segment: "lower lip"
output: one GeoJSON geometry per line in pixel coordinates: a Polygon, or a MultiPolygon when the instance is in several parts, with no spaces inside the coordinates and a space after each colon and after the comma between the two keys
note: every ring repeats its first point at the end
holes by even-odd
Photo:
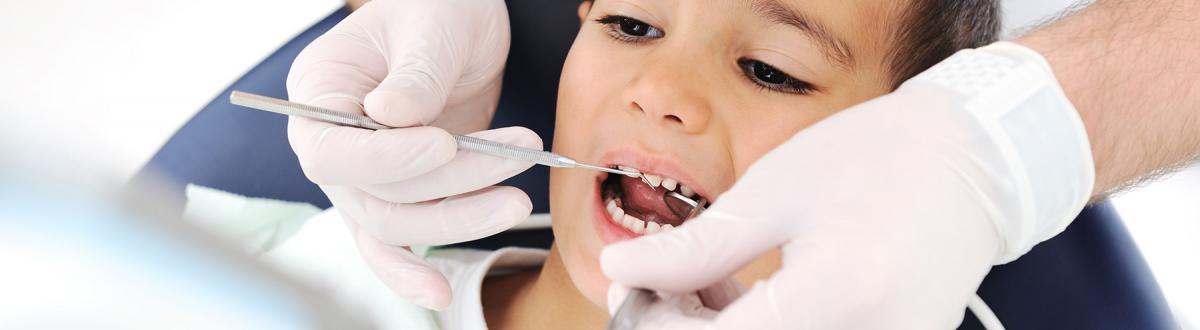
{"type": "Polygon", "coordinates": [[[594,203],[594,223],[598,234],[605,245],[638,237],[639,235],[622,226],[615,223],[611,220],[611,216],[608,212],[604,203],[602,191],[602,181],[598,181],[596,184],[594,203]]]}

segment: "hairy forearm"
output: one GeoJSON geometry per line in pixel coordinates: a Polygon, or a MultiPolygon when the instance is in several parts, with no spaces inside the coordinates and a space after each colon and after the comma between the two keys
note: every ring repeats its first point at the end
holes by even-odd
{"type": "Polygon", "coordinates": [[[1077,108],[1088,131],[1096,167],[1096,184],[1093,197],[1098,199],[1144,180],[1177,168],[1197,159],[1200,154],[1200,31],[1200,0],[1160,0],[1156,1],[1100,0],[1086,9],[1015,40],[1042,53],[1051,64],[1068,97],[1077,108]]]}

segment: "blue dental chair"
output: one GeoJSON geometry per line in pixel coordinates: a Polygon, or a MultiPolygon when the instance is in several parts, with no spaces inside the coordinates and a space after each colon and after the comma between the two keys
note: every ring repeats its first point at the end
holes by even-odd
{"type": "MultiPolygon", "coordinates": [[[[1039,245],[1020,260],[994,268],[977,291],[1008,329],[1178,329],[1155,280],[1111,203],[1105,202],[1086,208],[1064,233],[1039,245]]],[[[281,116],[243,109],[228,103],[228,93],[235,89],[286,99],[285,78],[293,59],[303,47],[350,13],[341,9],[296,37],[227,89],[186,124],[155,155],[130,185],[152,178],[169,180],[170,189],[182,200],[184,184],[191,183],[249,196],[304,202],[325,208],[331,204],[317,186],[306,179],[286,139],[286,119],[281,116]]],[[[531,128],[549,142],[553,128],[559,71],[579,25],[575,12],[577,2],[557,0],[509,0],[508,4],[513,36],[500,104],[493,127],[519,125],[531,128]]],[[[463,245],[489,249],[505,246],[548,247],[553,238],[549,229],[505,233],[463,245]]],[[[548,169],[538,166],[503,183],[521,188],[531,196],[535,213],[548,211],[548,169]]],[[[960,329],[983,329],[974,317],[968,312],[960,329]]]]}

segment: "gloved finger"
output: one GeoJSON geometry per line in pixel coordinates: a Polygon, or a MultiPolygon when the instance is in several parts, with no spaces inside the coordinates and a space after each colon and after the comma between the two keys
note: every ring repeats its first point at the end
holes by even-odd
{"type": "Polygon", "coordinates": [[[354,224],[349,224],[354,235],[357,247],[362,257],[372,271],[396,294],[424,308],[436,310],[443,310],[451,303],[452,297],[451,288],[447,280],[434,266],[404,247],[384,244],[362,230],[355,230],[354,224]]]}
{"type": "Polygon", "coordinates": [[[369,233],[384,243],[395,245],[441,245],[457,243],[487,237],[511,228],[528,218],[532,208],[531,202],[525,193],[515,187],[491,187],[438,200],[411,204],[393,203],[381,200],[354,188],[338,186],[322,186],[334,205],[340,205],[340,212],[360,226],[361,230],[369,233]]]}
{"type": "Polygon", "coordinates": [[[376,88],[366,95],[363,105],[365,113],[379,123],[393,127],[406,127],[427,125],[433,122],[444,110],[448,96],[459,74],[458,70],[448,70],[439,68],[446,65],[435,60],[428,63],[413,64],[396,71],[389,72],[387,77],[376,88]]]}
{"type": "Polygon", "coordinates": [[[636,328],[645,330],[662,329],[702,329],[711,323],[717,312],[704,306],[697,294],[685,294],[681,295],[672,295],[660,296],[661,300],[652,305],[638,323],[636,328]]]}
{"type": "MultiPolygon", "coordinates": [[[[736,280],[729,278],[696,293],[704,307],[717,311],[722,310],[738,298],[745,290],[736,280]]],[[[629,287],[616,282],[611,282],[607,292],[607,305],[610,317],[615,315],[632,289],[629,287]]]]}
{"type": "MultiPolygon", "coordinates": [[[[758,283],[739,299],[718,314],[713,321],[712,328],[719,329],[770,329],[783,328],[806,329],[821,329],[828,328],[808,323],[814,319],[807,316],[808,309],[803,306],[790,306],[776,300],[778,295],[796,293],[794,292],[778,292],[776,286],[782,281],[795,281],[799,279],[788,277],[782,271],[766,281],[758,283]],[[781,319],[784,314],[780,313],[788,313],[788,324],[781,319]],[[780,309],[785,306],[786,310],[780,309]]],[[[833,319],[837,316],[828,316],[833,319]]]]}
{"type": "Polygon", "coordinates": [[[615,282],[611,282],[608,288],[606,298],[606,303],[610,317],[615,316],[615,315],[632,290],[631,288],[622,284],[615,282]]]}
{"type": "Polygon", "coordinates": [[[870,279],[846,278],[846,272],[829,272],[822,269],[821,265],[839,258],[828,253],[811,252],[811,248],[804,258],[790,261],[808,261],[812,264],[801,264],[796,267],[784,267],[766,280],[757,283],[741,297],[719,313],[713,320],[713,329],[767,329],[782,328],[805,329],[850,328],[876,328],[889,326],[880,324],[870,327],[872,320],[861,320],[855,314],[839,315],[828,315],[835,312],[858,313],[862,312],[861,308],[845,309],[823,309],[810,304],[826,304],[839,301],[852,301],[865,307],[880,302],[877,298],[895,294],[886,287],[861,288],[856,286],[856,282],[870,279]],[[826,320],[839,320],[838,324],[822,324],[826,320]],[[810,315],[813,310],[820,310],[823,315],[810,315]],[[857,319],[863,322],[858,324],[852,323],[857,319]],[[825,296],[836,293],[836,297],[825,296]]]}
{"type": "MultiPolygon", "coordinates": [[[[392,127],[403,127],[432,124],[448,107],[480,97],[488,90],[498,89],[508,43],[507,30],[499,31],[499,27],[507,27],[507,20],[498,21],[496,16],[505,12],[502,1],[441,1],[431,2],[393,1],[378,3],[371,13],[386,13],[381,19],[408,21],[404,29],[381,29],[372,34],[380,36],[374,42],[387,61],[387,76],[364,99],[364,111],[375,120],[392,127]]],[[[489,110],[468,109],[476,122],[485,124],[475,130],[486,128],[496,104],[493,98],[489,110]]]]}
{"type": "MultiPolygon", "coordinates": [[[[497,184],[530,168],[534,163],[523,161],[511,160],[480,153],[468,152],[458,152],[454,158],[444,165],[408,180],[383,184],[369,185],[360,188],[376,197],[387,201],[399,203],[416,203],[461,194],[497,184]]],[[[508,127],[469,134],[471,136],[538,150],[542,150],[542,141],[535,133],[525,127],[508,127]]]]}
{"type": "MultiPolygon", "coordinates": [[[[717,312],[704,306],[699,296],[695,294],[683,294],[679,295],[665,294],[659,294],[654,302],[647,308],[643,310],[637,315],[625,315],[621,317],[637,317],[635,329],[700,329],[711,323],[717,312]]],[[[608,295],[608,302],[610,317],[614,317],[624,300],[631,291],[629,288],[615,282],[609,286],[608,295]]]]}
{"type": "MultiPolygon", "coordinates": [[[[432,122],[442,110],[445,100],[446,79],[434,77],[422,80],[402,78],[425,76],[433,66],[457,66],[441,57],[423,57],[417,49],[398,55],[380,47],[394,47],[379,42],[402,43],[385,38],[370,37],[387,31],[379,30],[397,5],[394,1],[356,12],[307,46],[292,64],[287,83],[290,100],[343,112],[384,117],[374,119],[392,127],[406,127],[432,122]],[[394,107],[404,113],[387,115],[387,110],[364,112],[363,105],[369,94],[378,89],[383,95],[405,92],[410,100],[435,100],[427,106],[399,104],[394,107]],[[410,121],[395,119],[405,113],[413,113],[412,117],[425,119],[410,121]],[[400,86],[405,80],[412,86],[400,86]],[[415,68],[395,71],[394,68],[415,68]],[[393,72],[395,77],[385,80],[393,72]]],[[[418,135],[384,132],[348,129],[329,129],[336,126],[322,123],[302,124],[302,120],[291,120],[289,126],[289,139],[308,176],[317,183],[354,185],[400,181],[441,165],[453,157],[454,145],[450,137],[443,132],[435,132],[418,135]]],[[[391,98],[375,97],[372,104],[388,104],[391,98]]],[[[433,29],[445,24],[430,24],[421,28],[433,29]]],[[[422,32],[409,30],[404,33],[420,34],[422,32]]]]}
{"type": "Polygon", "coordinates": [[[368,92],[373,91],[389,72],[386,60],[367,35],[362,32],[362,22],[354,22],[363,18],[362,14],[356,12],[326,33],[314,40],[299,53],[290,68],[286,83],[289,100],[296,102],[324,107],[339,111],[357,114],[362,114],[362,103],[368,92]],[[347,100],[347,106],[335,106],[317,103],[330,98],[347,100]]]}
{"type": "Polygon", "coordinates": [[[314,182],[323,185],[359,185],[401,181],[419,176],[452,160],[457,152],[457,144],[451,135],[437,127],[418,127],[373,131],[294,117],[289,120],[289,140],[307,177],[314,182]]]}
{"type": "MultiPolygon", "coordinates": [[[[401,181],[437,167],[452,159],[457,147],[451,137],[443,131],[431,128],[375,131],[347,127],[305,119],[290,118],[288,131],[289,141],[308,177],[316,183],[353,185],[401,181]]],[[[374,90],[389,72],[387,62],[369,38],[365,37],[361,20],[373,18],[369,15],[363,16],[356,12],[305,48],[293,63],[287,81],[289,98],[293,101],[346,113],[363,114],[363,100],[370,91],[374,90]]]]}
{"type": "Polygon", "coordinates": [[[972,268],[971,273],[960,276],[943,277],[947,265],[966,261],[941,255],[934,251],[905,251],[896,254],[893,250],[909,248],[886,241],[892,237],[883,237],[846,246],[845,242],[854,240],[852,232],[827,232],[833,237],[827,239],[823,230],[821,237],[798,244],[790,243],[784,247],[785,265],[768,279],[760,282],[719,313],[714,324],[716,329],[773,328],[818,329],[872,329],[896,327],[926,329],[952,328],[960,323],[963,310],[989,268],[987,264],[972,268]],[[870,310],[871,318],[861,317],[865,307],[877,307],[870,310]],[[962,293],[947,296],[943,292],[962,293]],[[898,256],[929,256],[909,258],[898,256]]]}
{"type": "Polygon", "coordinates": [[[788,237],[785,230],[765,225],[756,225],[753,220],[741,218],[717,209],[719,201],[715,207],[671,231],[642,237],[609,245],[602,251],[600,258],[602,269],[608,278],[626,285],[646,288],[673,293],[693,292],[707,287],[727,277],[756,257],[786,241],[788,237]]]}

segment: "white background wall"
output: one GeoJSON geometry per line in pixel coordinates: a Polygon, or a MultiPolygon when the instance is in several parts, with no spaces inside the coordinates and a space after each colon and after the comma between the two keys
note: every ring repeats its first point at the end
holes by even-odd
{"type": "Polygon", "coordinates": [[[172,133],[219,92],[292,37],[341,6],[340,0],[113,0],[97,1],[75,0],[0,1],[0,112],[3,134],[39,148],[51,148],[120,178],[127,178],[140,168],[172,133]]]}
{"type": "MultiPolygon", "coordinates": [[[[71,159],[69,166],[105,175],[119,181],[131,176],[175,130],[224,88],[290,38],[341,5],[339,0],[116,0],[100,1],[66,0],[21,1],[0,1],[0,128],[0,139],[10,143],[0,146],[0,157],[7,153],[46,155],[71,159]]],[[[1184,328],[1200,328],[1200,242],[1200,168],[1192,168],[1168,179],[1119,196],[1114,201],[1159,280],[1184,328]]],[[[1010,28],[1022,26],[1058,10],[1073,1],[1059,0],[1007,0],[1005,25],[1010,28]]]]}

